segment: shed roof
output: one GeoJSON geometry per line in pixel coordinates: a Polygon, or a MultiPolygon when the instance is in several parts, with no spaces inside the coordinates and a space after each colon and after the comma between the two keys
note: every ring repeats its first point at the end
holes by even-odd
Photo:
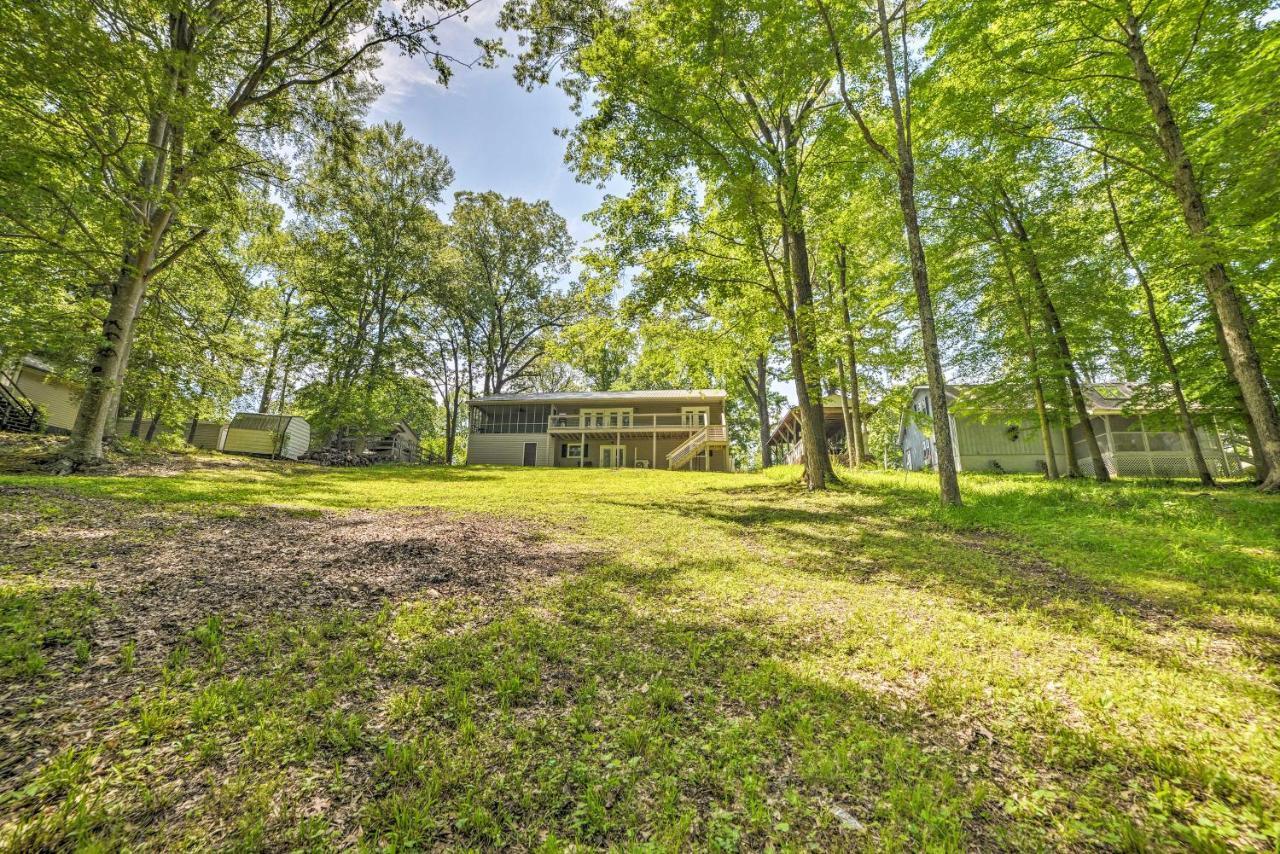
{"type": "Polygon", "coordinates": [[[229,427],[239,429],[279,431],[287,429],[290,422],[295,420],[306,423],[304,419],[299,416],[287,415],[277,415],[254,413],[237,413],[230,422],[229,427]]]}
{"type": "Polygon", "coordinates": [[[470,404],[526,403],[590,403],[623,402],[643,400],[664,400],[687,401],[722,400],[727,396],[725,391],[716,389],[697,389],[693,390],[637,390],[594,392],[559,392],[504,394],[491,395],[471,399],[470,404]]]}

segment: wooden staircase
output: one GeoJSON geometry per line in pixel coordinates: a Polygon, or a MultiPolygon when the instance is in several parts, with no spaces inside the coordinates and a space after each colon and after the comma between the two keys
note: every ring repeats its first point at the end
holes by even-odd
{"type": "Polygon", "coordinates": [[[684,442],[667,455],[668,467],[672,469],[680,468],[691,461],[699,452],[709,447],[722,447],[727,445],[727,428],[723,425],[709,425],[691,436],[684,442]]]}
{"type": "Polygon", "coordinates": [[[23,397],[7,376],[0,375],[0,431],[22,432],[27,433],[34,432],[38,429],[40,421],[34,406],[23,397]]]}

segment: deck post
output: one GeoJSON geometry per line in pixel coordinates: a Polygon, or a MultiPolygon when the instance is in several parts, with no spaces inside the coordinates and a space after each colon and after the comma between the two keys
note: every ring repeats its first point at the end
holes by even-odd
{"type": "Polygon", "coordinates": [[[1227,454],[1224,440],[1215,415],[1212,415],[1211,420],[1217,441],[1223,464],[1223,472],[1222,476],[1228,477],[1233,475],[1227,454]]]}
{"type": "Polygon", "coordinates": [[[652,445],[651,460],[651,468],[657,469],[656,450],[656,414],[653,418],[652,445]]]}
{"type": "MultiPolygon", "coordinates": [[[[1150,473],[1152,477],[1156,477],[1156,473],[1150,447],[1149,438],[1145,426],[1144,419],[1139,414],[1139,424],[1143,439],[1143,444],[1150,473]]],[[[1108,435],[1110,438],[1109,416],[1105,416],[1108,427],[1108,435]]],[[[1110,439],[1111,446],[1114,454],[1114,439],[1110,439]]]]}
{"type": "MultiPolygon", "coordinates": [[[[579,464],[579,468],[584,467],[584,462],[586,454],[586,445],[585,441],[586,435],[585,430],[581,433],[580,443],[579,464]]],[[[582,417],[580,413],[579,417],[581,422],[582,417]]]]}

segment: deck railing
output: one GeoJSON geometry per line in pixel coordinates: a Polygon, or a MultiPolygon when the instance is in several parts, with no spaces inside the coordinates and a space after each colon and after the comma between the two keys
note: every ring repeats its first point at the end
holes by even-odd
{"type": "Polygon", "coordinates": [[[637,430],[648,430],[665,428],[699,430],[707,425],[696,414],[684,413],[653,413],[643,414],[610,413],[590,416],[584,416],[577,414],[557,414],[550,417],[548,423],[548,431],[637,430]]]}
{"type": "Polygon", "coordinates": [[[710,425],[700,430],[689,438],[667,455],[668,464],[669,468],[674,469],[682,465],[698,452],[708,445],[724,444],[727,440],[727,431],[724,425],[710,425]]]}

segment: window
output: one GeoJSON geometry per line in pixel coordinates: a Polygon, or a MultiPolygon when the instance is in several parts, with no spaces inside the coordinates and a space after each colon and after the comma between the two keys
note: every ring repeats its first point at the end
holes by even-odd
{"type": "Polygon", "coordinates": [[[710,420],[709,407],[681,407],[683,426],[707,426],[710,420]]]}
{"type": "Polygon", "coordinates": [[[581,411],[583,428],[627,428],[632,426],[633,409],[629,408],[619,409],[585,409],[581,411]]]}
{"type": "Polygon", "coordinates": [[[1181,452],[1185,450],[1182,434],[1171,432],[1153,432],[1148,434],[1149,447],[1151,451],[1172,452],[1181,452]]]}
{"type": "Polygon", "coordinates": [[[583,455],[584,447],[581,443],[576,443],[574,444],[567,444],[563,446],[565,452],[563,455],[570,459],[581,459],[583,455]]]}
{"type": "Polygon", "coordinates": [[[477,433],[488,434],[513,434],[542,433],[547,431],[547,421],[550,416],[550,407],[543,405],[519,404],[476,406],[472,411],[472,430],[477,433]]]}

